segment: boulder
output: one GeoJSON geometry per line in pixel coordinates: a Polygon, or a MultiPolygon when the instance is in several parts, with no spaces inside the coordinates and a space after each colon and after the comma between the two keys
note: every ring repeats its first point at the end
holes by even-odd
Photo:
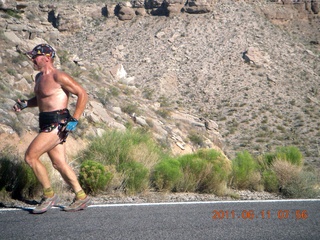
{"type": "Polygon", "coordinates": [[[311,9],[314,14],[318,14],[319,12],[319,3],[317,1],[313,0],[311,2],[311,9]]]}
{"type": "Polygon", "coordinates": [[[167,3],[167,10],[168,16],[175,16],[181,13],[182,8],[183,9],[185,1],[183,0],[165,0],[167,3]]]}
{"type": "Polygon", "coordinates": [[[117,15],[119,19],[123,21],[128,20],[132,20],[134,18],[135,14],[135,12],[131,7],[127,6],[123,6],[119,5],[119,9],[117,15]]]}
{"type": "Polygon", "coordinates": [[[192,14],[201,14],[211,12],[212,10],[211,4],[206,0],[191,0],[187,2],[187,3],[183,9],[183,11],[192,14]]]}
{"type": "Polygon", "coordinates": [[[16,3],[15,1],[5,0],[0,0],[0,9],[9,10],[16,10],[16,3]]]}
{"type": "Polygon", "coordinates": [[[58,15],[57,13],[56,25],[57,29],[61,32],[76,32],[80,30],[81,30],[82,24],[82,20],[79,12],[72,10],[71,12],[70,9],[64,9],[66,10],[59,11],[58,15]]]}

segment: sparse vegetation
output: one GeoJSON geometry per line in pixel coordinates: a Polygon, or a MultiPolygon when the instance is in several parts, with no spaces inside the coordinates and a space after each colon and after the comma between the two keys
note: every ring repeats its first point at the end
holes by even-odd
{"type": "Polygon", "coordinates": [[[169,159],[164,159],[155,166],[153,171],[152,180],[153,183],[156,189],[160,191],[176,191],[175,187],[176,187],[177,182],[181,179],[182,175],[182,171],[180,166],[180,162],[178,160],[171,158],[167,158],[169,159]]]}
{"type": "Polygon", "coordinates": [[[101,163],[89,160],[87,160],[81,164],[79,175],[79,181],[84,190],[88,193],[95,194],[99,192],[100,191],[105,191],[109,182],[110,182],[112,178],[112,174],[106,171],[104,167],[101,163]]]}
{"type": "Polygon", "coordinates": [[[193,131],[191,131],[188,135],[189,140],[195,145],[198,146],[203,147],[204,143],[203,137],[198,133],[193,131]]]}
{"type": "MultiPolygon", "coordinates": [[[[199,16],[187,18],[181,23],[175,18],[175,28],[159,29],[155,25],[171,26],[173,18],[150,19],[142,21],[123,22],[109,18],[108,23],[112,28],[106,27],[106,17],[91,16],[82,26],[84,30],[67,36],[61,35],[57,42],[51,34],[49,39],[50,24],[38,24],[38,19],[45,21],[48,13],[39,11],[39,15],[21,14],[8,11],[2,15],[5,21],[23,17],[22,25],[25,20],[31,29],[35,26],[27,20],[34,21],[38,28],[37,36],[56,45],[62,68],[76,78],[81,77],[80,81],[84,81],[90,95],[90,101],[100,101],[106,109],[121,106],[122,113],[110,115],[120,127],[128,127],[126,132],[107,131],[102,137],[88,137],[89,145],[77,158],[79,166],[83,164],[79,177],[87,191],[94,194],[100,191],[124,191],[130,195],[152,187],[159,191],[191,191],[224,194],[227,187],[238,189],[264,190],[290,197],[318,197],[317,182],[319,178],[316,173],[304,168],[317,161],[320,154],[318,141],[314,141],[319,137],[319,105],[318,97],[320,65],[315,60],[319,56],[318,45],[305,44],[306,39],[318,38],[319,32],[305,28],[288,33],[283,29],[279,32],[263,13],[261,18],[243,3],[231,3],[216,4],[215,12],[224,18],[218,19],[199,16]],[[176,112],[209,117],[216,122],[223,140],[223,147],[233,164],[215,152],[203,149],[215,136],[212,132],[193,127],[187,128],[183,122],[172,118],[176,112]],[[238,52],[240,43],[259,46],[263,64],[258,66],[244,64],[238,52]],[[175,133],[194,150],[193,154],[169,157],[156,146],[169,147],[173,145],[171,137],[175,133]],[[108,70],[121,62],[134,81],[134,86],[118,84],[108,70]],[[133,113],[146,118],[150,127],[136,131],[140,126],[129,119],[133,113]],[[87,72],[81,69],[72,62],[69,53],[83,59],[87,72]],[[240,22],[221,21],[221,19],[235,19],[235,12],[241,12],[240,22]],[[147,131],[156,135],[159,142],[155,145],[147,131]],[[252,28],[246,24],[242,24],[242,20],[263,27],[252,28]],[[286,42],[281,48],[275,48],[274,42],[286,42]],[[112,174],[113,178],[105,182],[105,176],[112,174]],[[178,31],[180,37],[170,39],[178,31]],[[154,37],[155,28],[160,37],[154,37]],[[268,32],[272,38],[266,39],[268,32]],[[264,40],[258,42],[256,37],[264,40]],[[258,158],[254,156],[264,153],[258,158]]],[[[0,30],[0,39],[3,43],[3,48],[8,56],[0,59],[2,65],[0,82],[1,98],[1,123],[10,127],[20,136],[27,130],[37,130],[26,121],[22,125],[11,110],[12,96],[25,96],[24,86],[15,86],[18,76],[27,79],[31,87],[32,63],[24,64],[22,56],[15,57],[15,47],[4,30],[0,30]]],[[[11,168],[14,174],[0,176],[7,185],[1,189],[16,198],[22,198],[36,194],[38,186],[30,169],[13,155],[0,164],[3,169],[11,168]]],[[[96,123],[89,106],[87,116],[81,119],[85,124],[79,124],[79,131],[73,135],[86,137],[92,132],[96,134],[109,123],[96,123]]],[[[18,38],[24,39],[33,36],[28,36],[12,29],[18,38]]],[[[66,3],[87,2],[73,0],[66,3]]],[[[263,4],[258,8],[263,11],[263,4]]]]}
{"type": "Polygon", "coordinates": [[[134,114],[132,113],[139,114],[140,111],[139,110],[138,106],[135,104],[128,104],[122,107],[121,108],[122,111],[130,115],[134,114]]]}
{"type": "Polygon", "coordinates": [[[236,158],[232,160],[232,186],[233,186],[239,189],[248,189],[257,190],[259,189],[260,181],[261,180],[259,174],[258,165],[256,161],[253,157],[248,151],[244,151],[237,154],[236,158]]]}
{"type": "Polygon", "coordinates": [[[0,192],[4,191],[10,194],[13,199],[17,199],[21,200],[30,197],[34,197],[39,195],[41,187],[32,171],[30,167],[25,164],[21,158],[21,157],[14,153],[15,152],[13,148],[6,148],[2,150],[0,158],[0,192]]]}

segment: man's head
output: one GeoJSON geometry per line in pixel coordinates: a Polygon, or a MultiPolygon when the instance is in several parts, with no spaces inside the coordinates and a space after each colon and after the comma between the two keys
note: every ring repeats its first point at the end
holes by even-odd
{"type": "Polygon", "coordinates": [[[55,51],[50,45],[46,44],[40,44],[33,48],[35,49],[31,50],[33,51],[27,52],[28,57],[29,55],[31,59],[33,59],[40,55],[50,56],[52,60],[54,58],[56,54],[55,51]]]}

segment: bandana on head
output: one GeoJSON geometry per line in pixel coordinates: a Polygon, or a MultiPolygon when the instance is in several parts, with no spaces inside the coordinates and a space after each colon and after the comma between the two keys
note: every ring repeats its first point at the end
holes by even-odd
{"type": "Polygon", "coordinates": [[[55,55],[55,51],[50,45],[46,44],[39,44],[31,51],[27,53],[31,58],[34,58],[39,55],[47,55],[54,59],[55,55]]]}

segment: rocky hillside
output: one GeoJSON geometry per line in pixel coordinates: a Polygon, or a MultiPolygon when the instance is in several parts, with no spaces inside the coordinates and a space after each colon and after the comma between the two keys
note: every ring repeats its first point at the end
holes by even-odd
{"type": "Polygon", "coordinates": [[[105,126],[122,130],[129,126],[142,127],[153,133],[159,143],[170,147],[174,153],[186,153],[201,147],[220,147],[231,159],[237,151],[247,150],[255,154],[271,151],[278,146],[295,145],[303,152],[306,160],[314,166],[319,166],[320,114],[319,98],[320,76],[320,21],[318,1],[252,1],[212,0],[192,1],[173,0],[137,1],[116,3],[107,1],[1,1],[0,2],[0,76],[1,106],[0,127],[1,139],[12,144],[37,131],[37,109],[29,109],[18,114],[10,110],[16,98],[27,98],[32,95],[33,79],[34,74],[32,64],[23,53],[40,43],[47,42],[57,50],[58,56],[56,66],[69,73],[86,88],[91,98],[76,136],[84,139],[91,134],[100,134],[105,126]]]}

